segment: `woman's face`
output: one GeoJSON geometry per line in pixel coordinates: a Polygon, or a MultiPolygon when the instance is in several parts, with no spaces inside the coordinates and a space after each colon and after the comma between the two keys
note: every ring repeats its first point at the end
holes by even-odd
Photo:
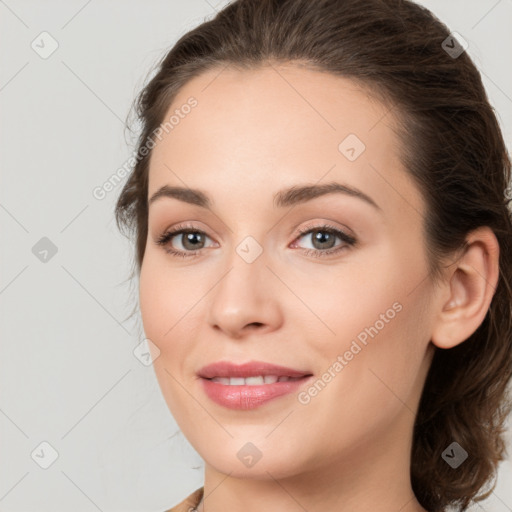
{"type": "Polygon", "coordinates": [[[434,290],[428,278],[422,221],[425,212],[423,199],[398,160],[398,140],[391,128],[392,114],[350,80],[298,67],[282,66],[243,71],[215,69],[194,79],[183,88],[164,118],[172,122],[160,133],[151,157],[148,200],[164,186],[185,188],[181,196],[163,193],[149,205],[147,245],[140,275],[140,305],[145,334],[160,351],[153,364],[165,400],[182,431],[210,468],[234,476],[283,478],[322,467],[355,469],[357,465],[408,463],[414,416],[433,352],[430,336],[433,319],[431,300],[434,290]],[[203,367],[219,361],[240,364],[257,361],[294,369],[309,376],[293,383],[262,384],[255,381],[208,382],[199,375],[203,367]],[[335,183],[362,194],[333,191],[323,195],[313,190],[335,183]],[[159,237],[178,227],[193,233],[175,235],[159,246],[159,237]],[[203,207],[189,188],[202,192],[209,200],[203,207]],[[289,190],[313,187],[300,193],[289,190]]]}

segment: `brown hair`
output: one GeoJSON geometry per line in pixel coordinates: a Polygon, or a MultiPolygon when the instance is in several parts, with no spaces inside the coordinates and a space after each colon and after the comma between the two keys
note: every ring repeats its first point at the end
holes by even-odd
{"type": "MultiPolygon", "coordinates": [[[[512,370],[512,224],[507,186],[510,181],[511,163],[495,113],[489,102],[478,71],[466,51],[457,56],[445,52],[449,29],[427,9],[407,0],[238,0],[226,6],[214,17],[184,35],[158,64],[157,72],[142,91],[135,105],[142,129],[138,143],[137,162],[118,199],[115,214],[119,229],[127,228],[136,235],[136,264],[139,272],[143,260],[148,230],[148,170],[151,153],[143,154],[141,150],[161,123],[177,92],[192,78],[208,70],[229,65],[243,70],[276,62],[305,64],[311,69],[330,73],[355,80],[391,108],[399,130],[401,160],[425,198],[428,212],[423,220],[430,275],[433,280],[440,278],[444,257],[465,247],[466,234],[480,226],[489,226],[497,237],[500,247],[498,284],[485,319],[472,336],[452,349],[436,349],[423,391],[414,427],[411,461],[411,481],[414,493],[423,507],[432,512],[452,506],[464,511],[472,502],[486,498],[495,488],[496,482],[484,493],[478,494],[497,474],[497,467],[506,452],[503,436],[503,426],[512,406],[506,391],[512,370]],[[468,457],[456,470],[444,461],[441,454],[454,440],[468,452],[468,457]]],[[[453,39],[448,39],[450,47],[457,46],[453,39]]]]}

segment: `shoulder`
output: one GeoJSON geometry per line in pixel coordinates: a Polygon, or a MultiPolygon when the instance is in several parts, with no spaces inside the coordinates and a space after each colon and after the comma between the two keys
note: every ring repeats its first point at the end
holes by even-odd
{"type": "Polygon", "coordinates": [[[165,511],[166,512],[191,512],[191,509],[195,508],[200,502],[203,496],[204,487],[200,487],[178,504],[172,508],[165,511]]]}

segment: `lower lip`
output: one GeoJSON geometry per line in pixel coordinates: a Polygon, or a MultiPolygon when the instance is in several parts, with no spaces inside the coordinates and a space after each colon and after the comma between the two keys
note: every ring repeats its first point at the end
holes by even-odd
{"type": "Polygon", "coordinates": [[[202,378],[204,389],[208,397],[213,401],[220,405],[230,409],[241,410],[250,410],[281,396],[294,392],[306,382],[310,380],[312,376],[307,376],[294,381],[277,382],[272,384],[254,385],[227,385],[202,378]]]}

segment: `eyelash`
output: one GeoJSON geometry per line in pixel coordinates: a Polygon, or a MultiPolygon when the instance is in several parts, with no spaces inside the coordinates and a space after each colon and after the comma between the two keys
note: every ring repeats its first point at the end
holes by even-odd
{"type": "MultiPolygon", "coordinates": [[[[309,249],[304,249],[306,256],[312,255],[315,257],[323,257],[340,252],[356,244],[357,242],[356,238],[328,224],[323,225],[299,229],[299,235],[295,240],[313,232],[324,232],[335,235],[341,239],[347,245],[341,245],[327,250],[309,249]]],[[[182,257],[184,258],[196,256],[201,249],[194,251],[179,251],[165,246],[176,236],[180,234],[199,233],[203,235],[208,236],[202,231],[186,225],[179,225],[171,231],[164,232],[156,241],[157,245],[163,246],[165,251],[175,257],[182,257]]]]}

